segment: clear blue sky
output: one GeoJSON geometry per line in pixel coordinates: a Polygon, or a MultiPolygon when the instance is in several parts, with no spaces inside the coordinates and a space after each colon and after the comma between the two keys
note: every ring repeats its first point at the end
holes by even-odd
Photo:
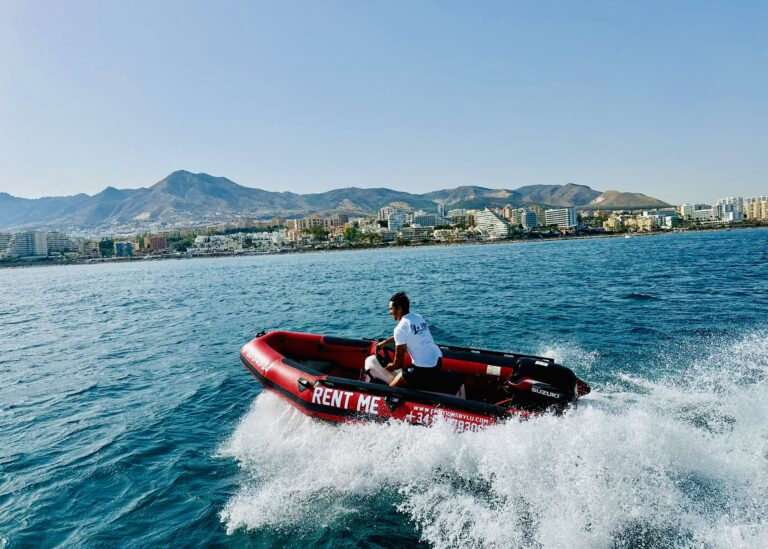
{"type": "Polygon", "coordinates": [[[421,1],[191,2],[3,0],[0,4],[0,191],[26,197],[97,192],[109,185],[121,188],[149,186],[177,168],[223,175],[243,185],[281,191],[316,192],[346,186],[384,186],[418,193],[465,184],[513,188],[524,185],[578,183],[598,189],[641,192],[672,202],[711,201],[721,196],[768,194],[768,1],[437,2],[421,1]]]}

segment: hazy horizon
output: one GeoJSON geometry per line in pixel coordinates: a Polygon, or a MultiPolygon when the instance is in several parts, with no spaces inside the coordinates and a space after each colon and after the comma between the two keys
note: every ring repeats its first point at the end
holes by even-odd
{"type": "Polygon", "coordinates": [[[768,44],[762,23],[768,15],[766,3],[711,4],[689,1],[634,4],[547,2],[533,4],[436,2],[375,4],[343,2],[228,3],[214,7],[201,2],[111,3],[8,0],[0,6],[0,191],[24,198],[98,193],[105,188],[146,188],[178,169],[224,176],[244,186],[305,194],[346,187],[384,187],[418,194],[465,185],[513,189],[528,185],[577,183],[594,189],[642,193],[672,203],[710,203],[720,197],[768,195],[768,107],[766,103],[768,44]]]}

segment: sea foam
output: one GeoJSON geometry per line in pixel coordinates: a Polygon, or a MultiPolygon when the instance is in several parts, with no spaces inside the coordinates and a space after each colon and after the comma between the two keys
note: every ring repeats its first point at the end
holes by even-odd
{"type": "MultiPolygon", "coordinates": [[[[397,423],[333,425],[310,419],[271,394],[261,394],[219,453],[238,461],[244,481],[220,514],[229,531],[269,527],[291,531],[324,527],[360,512],[372,498],[385,498],[413,524],[422,540],[436,547],[702,547],[768,547],[768,352],[768,332],[759,330],[729,341],[709,341],[707,352],[685,360],[686,350],[680,348],[657,380],[624,375],[584,399],[578,407],[559,417],[546,415],[525,421],[513,420],[476,433],[456,433],[445,423],[426,428],[397,423]]],[[[567,363],[570,356],[585,364],[591,354],[577,348],[552,351],[567,363]]]]}

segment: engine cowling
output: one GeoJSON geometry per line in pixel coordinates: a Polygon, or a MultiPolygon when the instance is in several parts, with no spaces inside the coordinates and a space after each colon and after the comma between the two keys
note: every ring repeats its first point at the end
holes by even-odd
{"type": "Polygon", "coordinates": [[[552,408],[561,409],[577,399],[578,395],[577,376],[569,369],[556,363],[532,358],[520,358],[509,377],[502,385],[503,390],[511,397],[511,404],[516,407],[531,410],[540,410],[552,408]]]}

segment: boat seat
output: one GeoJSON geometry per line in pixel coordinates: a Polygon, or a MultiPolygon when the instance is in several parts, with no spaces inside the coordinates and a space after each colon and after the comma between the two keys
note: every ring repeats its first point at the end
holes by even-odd
{"type": "Polygon", "coordinates": [[[310,368],[319,372],[323,374],[329,375],[335,368],[339,367],[339,365],[331,361],[311,360],[302,360],[301,363],[310,368]]]}

